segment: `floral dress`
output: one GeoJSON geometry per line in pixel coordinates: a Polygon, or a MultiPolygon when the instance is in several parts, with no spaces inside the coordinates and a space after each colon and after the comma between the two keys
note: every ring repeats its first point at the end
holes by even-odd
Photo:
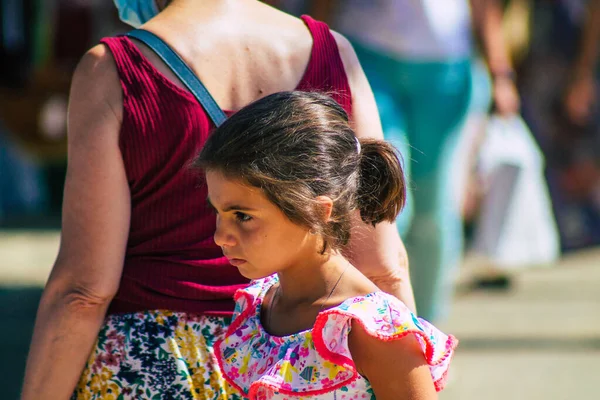
{"type": "Polygon", "coordinates": [[[214,354],[214,342],[224,336],[229,325],[231,318],[198,315],[160,310],[112,315],[106,319],[78,384],[72,396],[72,400],[125,400],[129,399],[176,400],[242,400],[242,395],[223,378],[214,354]]]}
{"type": "Polygon", "coordinates": [[[348,345],[348,338],[353,320],[357,320],[365,329],[367,333],[382,340],[395,340],[412,333],[416,336],[421,346],[437,391],[443,388],[451,357],[458,342],[453,336],[445,335],[426,321],[414,316],[403,303],[391,295],[381,292],[350,298],[338,306],[320,312],[312,329],[283,337],[273,336],[267,333],[260,323],[261,306],[265,295],[270,287],[277,282],[276,276],[255,281],[249,288],[237,291],[234,319],[225,336],[215,343],[215,353],[225,380],[251,400],[289,400],[316,399],[327,400],[376,399],[368,380],[359,374],[352,360],[348,345]]]}

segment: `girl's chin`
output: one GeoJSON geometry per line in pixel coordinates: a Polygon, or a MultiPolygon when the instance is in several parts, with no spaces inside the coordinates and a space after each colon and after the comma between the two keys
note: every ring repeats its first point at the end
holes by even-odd
{"type": "Polygon", "coordinates": [[[252,280],[256,280],[268,277],[274,274],[273,272],[269,272],[258,270],[251,267],[248,262],[244,263],[244,264],[237,267],[241,275],[248,279],[252,280]]]}

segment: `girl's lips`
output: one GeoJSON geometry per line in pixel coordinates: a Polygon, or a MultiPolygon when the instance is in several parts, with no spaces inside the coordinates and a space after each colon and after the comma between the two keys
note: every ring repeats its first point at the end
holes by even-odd
{"type": "Polygon", "coordinates": [[[228,260],[230,264],[237,267],[247,262],[246,261],[246,260],[235,258],[229,258],[228,260]]]}

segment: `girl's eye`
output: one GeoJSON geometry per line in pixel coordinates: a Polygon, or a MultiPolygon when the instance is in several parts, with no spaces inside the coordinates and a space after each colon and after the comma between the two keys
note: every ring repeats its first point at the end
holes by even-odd
{"type": "Polygon", "coordinates": [[[236,212],[235,215],[237,221],[242,222],[247,222],[251,220],[252,218],[252,217],[244,213],[240,212],[236,212]]]}

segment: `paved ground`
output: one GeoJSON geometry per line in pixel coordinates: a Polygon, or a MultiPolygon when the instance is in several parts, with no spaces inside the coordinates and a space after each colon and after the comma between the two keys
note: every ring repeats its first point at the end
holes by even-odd
{"type": "Polygon", "coordinates": [[[455,334],[461,341],[453,367],[455,374],[441,400],[546,400],[599,399],[598,388],[598,378],[600,374],[600,250],[595,250],[567,256],[556,268],[527,271],[520,275],[514,290],[504,294],[474,293],[457,299],[450,321],[443,328],[455,334]]]}
{"type": "MultiPolygon", "coordinates": [[[[448,387],[441,396],[441,400],[594,400],[599,398],[598,385],[600,374],[600,249],[567,256],[556,268],[527,271],[521,274],[514,289],[507,293],[472,293],[456,299],[451,319],[441,328],[456,335],[462,341],[453,365],[448,387]]],[[[12,232],[0,232],[0,347],[0,398],[8,400],[16,399],[37,301],[58,247],[59,239],[57,232],[12,232]]]]}

